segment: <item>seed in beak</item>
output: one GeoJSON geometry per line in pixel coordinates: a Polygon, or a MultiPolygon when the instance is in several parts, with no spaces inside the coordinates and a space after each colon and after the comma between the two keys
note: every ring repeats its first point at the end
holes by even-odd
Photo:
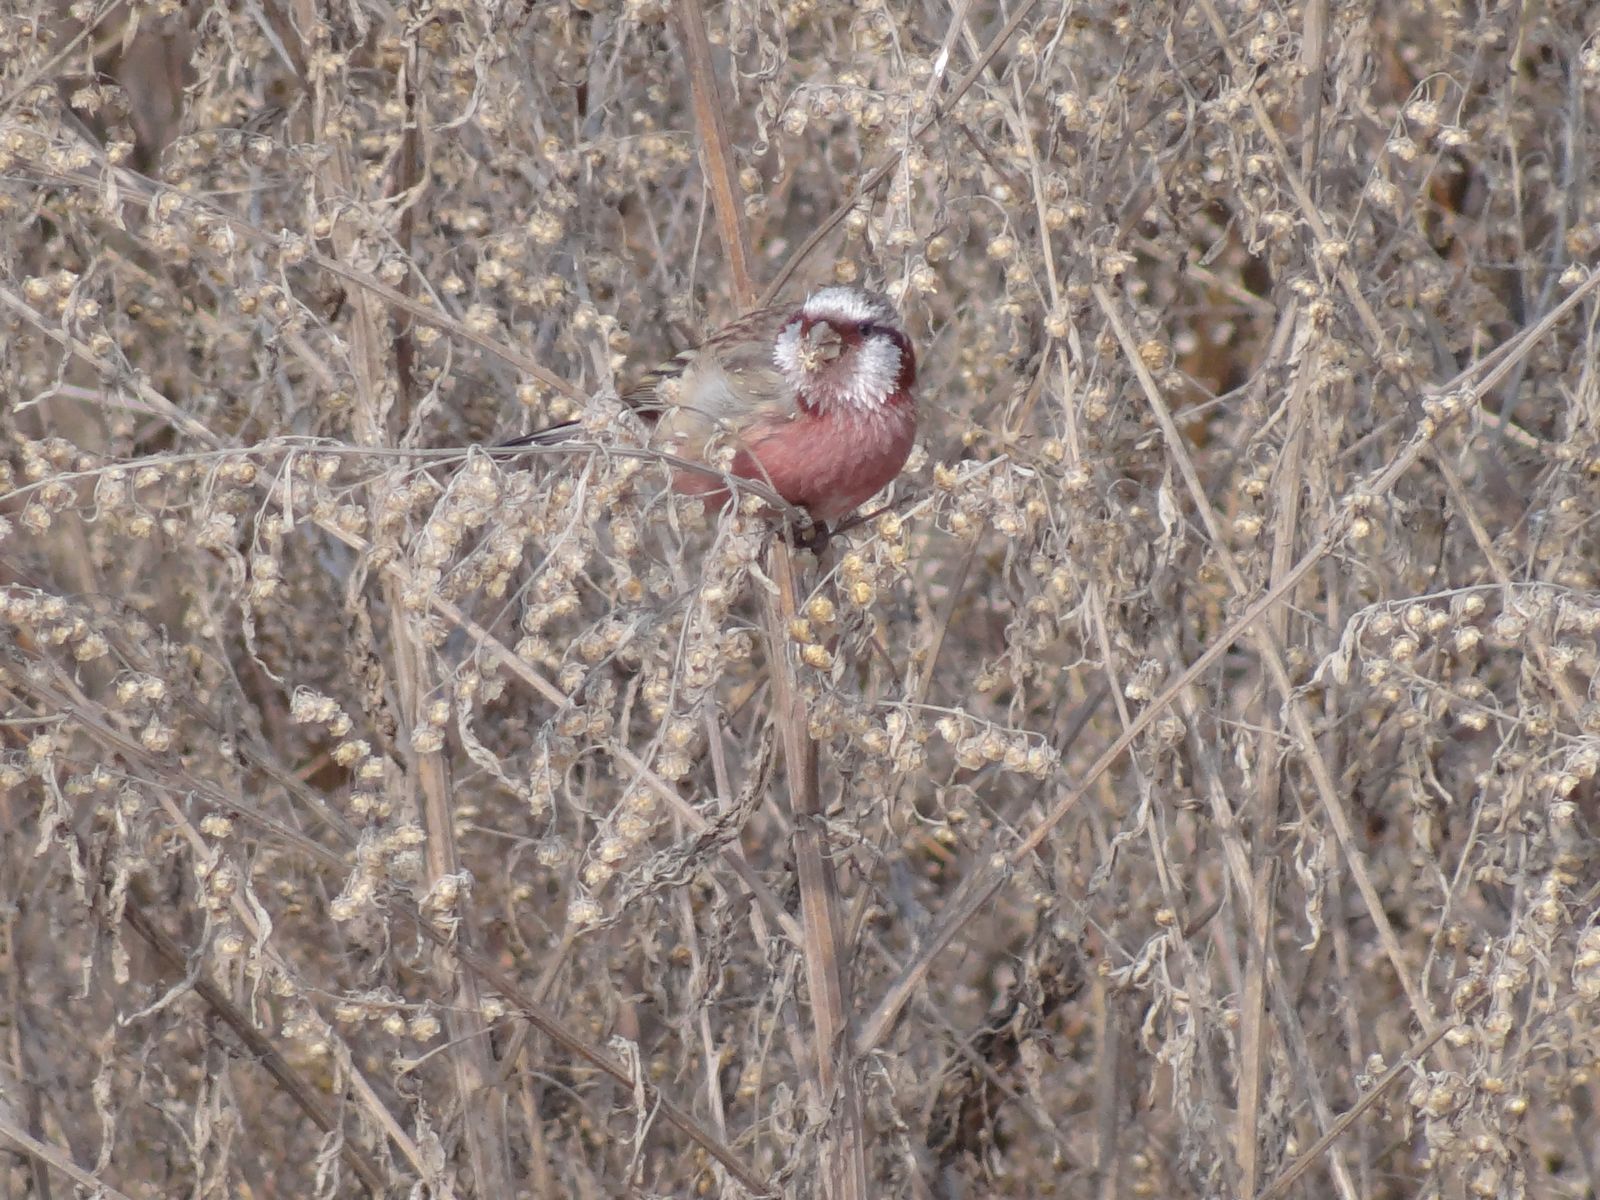
{"type": "Polygon", "coordinates": [[[842,341],[837,332],[828,324],[820,322],[807,331],[798,349],[798,358],[801,368],[808,372],[816,371],[839,357],[843,349],[842,341]]]}

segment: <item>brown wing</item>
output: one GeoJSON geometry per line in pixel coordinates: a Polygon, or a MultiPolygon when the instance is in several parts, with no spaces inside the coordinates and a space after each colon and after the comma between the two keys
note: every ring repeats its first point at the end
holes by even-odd
{"type": "Polygon", "coordinates": [[[624,399],[645,411],[655,410],[661,414],[657,437],[676,443],[680,452],[695,458],[717,434],[735,434],[753,424],[784,420],[797,412],[795,392],[773,364],[773,346],[779,331],[794,311],[788,307],[773,307],[753,311],[655,369],[629,389],[624,399]]]}
{"type": "MultiPolygon", "coordinates": [[[[659,416],[658,439],[669,438],[691,457],[698,457],[713,437],[732,428],[745,428],[752,419],[782,419],[796,412],[794,393],[773,366],[772,347],[786,320],[794,314],[791,306],[776,306],[754,310],[713,333],[702,343],[678,353],[623,388],[620,399],[643,414],[659,416]]],[[[568,421],[499,444],[505,447],[554,443],[570,438],[578,431],[578,422],[568,421]]]]}

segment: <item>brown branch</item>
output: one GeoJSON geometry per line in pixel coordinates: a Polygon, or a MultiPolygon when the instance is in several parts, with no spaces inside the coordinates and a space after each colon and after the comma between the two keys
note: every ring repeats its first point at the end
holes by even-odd
{"type": "MultiPolygon", "coordinates": [[[[778,593],[764,597],[769,669],[774,693],[772,719],[778,725],[783,743],[804,929],[803,946],[815,1040],[816,1078],[821,1102],[831,1105],[837,1096],[837,1139],[826,1143],[835,1200],[867,1200],[864,1114],[855,1078],[849,1035],[849,1013],[839,937],[838,890],[832,862],[827,858],[820,800],[817,746],[811,736],[805,702],[799,688],[787,633],[797,609],[793,551],[783,538],[770,541],[768,569],[778,593]]],[[[694,98],[703,161],[740,308],[751,307],[755,288],[749,274],[749,251],[733,158],[699,0],[680,0],[676,6],[694,98]]]]}
{"type": "MultiPolygon", "coordinates": [[[[91,1172],[78,1167],[66,1153],[51,1144],[33,1136],[26,1130],[9,1119],[6,1107],[0,1104],[0,1136],[11,1141],[19,1150],[29,1155],[33,1161],[47,1164],[97,1195],[104,1195],[114,1200],[133,1200],[127,1194],[118,1190],[91,1172]]],[[[48,1191],[38,1193],[44,1200],[48,1200],[48,1191]]]]}
{"type": "MultiPolygon", "coordinates": [[[[341,1132],[340,1153],[371,1193],[382,1197],[386,1189],[384,1179],[376,1164],[340,1130],[340,1126],[312,1085],[305,1081],[261,1031],[203,972],[193,978],[191,986],[209,1008],[233,1030],[257,1061],[274,1079],[308,1118],[324,1133],[341,1132]]],[[[129,896],[122,914],[128,925],[179,975],[188,975],[190,955],[148,915],[138,900],[129,896]]]]}
{"type": "Polygon", "coordinates": [[[742,198],[723,106],[712,61],[704,15],[698,0],[678,0],[675,7],[691,86],[704,176],[712,192],[713,204],[738,306],[741,311],[754,307],[755,294],[747,230],[743,218],[742,198]]]}
{"type": "Polygon", "coordinates": [[[1416,1070],[1424,1055],[1452,1030],[1461,1028],[1461,1020],[1490,994],[1485,990],[1479,992],[1468,1006],[1459,1012],[1457,1022],[1441,1022],[1438,1027],[1415,1040],[1403,1057],[1392,1065],[1357,1103],[1335,1120],[1328,1130],[1278,1178],[1259,1193],[1255,1200],[1278,1200],[1287,1195],[1293,1186],[1351,1126],[1401,1078],[1416,1070]]]}
{"type": "Polygon", "coordinates": [[[514,1006],[518,1014],[573,1057],[582,1060],[631,1092],[642,1086],[646,1112],[658,1112],[681,1130],[718,1162],[754,1196],[767,1196],[770,1190],[766,1181],[728,1148],[719,1138],[646,1078],[641,1080],[634,1072],[577,1036],[491,960],[479,951],[455,944],[453,937],[434,928],[414,907],[407,904],[397,909],[427,938],[447,951],[514,1006]]]}

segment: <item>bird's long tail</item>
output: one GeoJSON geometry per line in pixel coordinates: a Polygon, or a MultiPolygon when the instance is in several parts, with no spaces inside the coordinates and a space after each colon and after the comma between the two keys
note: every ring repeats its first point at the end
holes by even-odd
{"type": "Polygon", "coordinates": [[[513,448],[525,446],[558,444],[574,437],[580,432],[579,421],[567,421],[497,443],[495,448],[513,448]]]}

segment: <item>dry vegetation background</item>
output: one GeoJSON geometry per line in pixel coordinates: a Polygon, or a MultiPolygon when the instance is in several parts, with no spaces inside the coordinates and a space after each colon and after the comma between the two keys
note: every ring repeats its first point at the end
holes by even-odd
{"type": "Polygon", "coordinates": [[[7,4],[0,39],[0,1195],[254,1196],[1433,1197],[1595,1196],[1600,992],[1597,862],[1600,397],[1596,377],[1600,16],[1593,5],[1061,0],[397,3],[389,0],[7,4]],[[861,279],[897,295],[921,351],[924,432],[892,513],[840,537],[822,559],[778,551],[761,516],[711,521],[672,498],[615,398],[618,380],[740,309],[738,226],[756,287],[861,279]],[[579,412],[593,435],[556,453],[496,459],[469,449],[579,412]]]}

